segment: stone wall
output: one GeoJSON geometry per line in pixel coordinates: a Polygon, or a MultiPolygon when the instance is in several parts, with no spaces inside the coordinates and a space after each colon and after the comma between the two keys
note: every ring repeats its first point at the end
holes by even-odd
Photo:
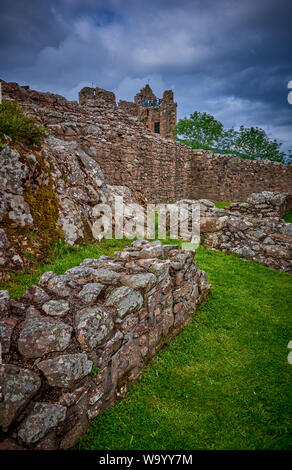
{"type": "Polygon", "coordinates": [[[193,172],[194,178],[192,186],[191,196],[193,199],[202,198],[221,201],[245,201],[252,193],[257,192],[266,191],[279,192],[292,195],[292,165],[286,165],[276,162],[266,161],[252,161],[247,159],[243,159],[233,155],[227,155],[215,154],[210,151],[194,150],[194,161],[193,172]]]}
{"type": "Polygon", "coordinates": [[[281,209],[285,203],[283,195],[276,194],[268,192],[254,194],[251,196],[248,203],[236,203],[232,205],[234,209],[243,206],[244,213],[235,210],[231,212],[228,207],[225,209],[218,209],[211,201],[205,200],[200,200],[200,230],[202,235],[204,235],[204,245],[210,249],[233,253],[244,259],[256,261],[270,268],[292,273],[292,223],[287,223],[280,217],[281,209]],[[269,215],[260,211],[266,210],[267,207],[273,208],[269,215]],[[263,201],[261,205],[266,207],[258,208],[259,201],[263,201]]]}
{"type": "Polygon", "coordinates": [[[31,286],[21,299],[11,300],[7,291],[0,291],[0,338],[3,354],[0,369],[0,441],[0,449],[28,448],[33,449],[67,449],[72,447],[87,430],[91,420],[114,403],[117,398],[124,396],[130,385],[140,374],[143,368],[156,352],[189,322],[198,304],[208,292],[209,287],[205,272],[199,270],[193,260],[194,252],[179,250],[173,245],[163,245],[159,242],[149,243],[141,240],[135,242],[123,252],[117,252],[114,258],[85,259],[80,266],[70,269],[62,276],[49,271],[42,275],[38,286],[31,286]]]}
{"type": "Polygon", "coordinates": [[[163,97],[161,101],[160,114],[160,134],[165,137],[171,140],[174,140],[173,130],[177,122],[177,104],[174,100],[173,90],[167,90],[163,92],[163,97]]]}
{"type": "Polygon", "coordinates": [[[275,193],[268,191],[264,191],[259,193],[254,193],[248,198],[246,202],[241,202],[233,203],[224,209],[231,211],[235,211],[240,213],[244,215],[252,215],[259,218],[274,217],[281,217],[287,213],[292,207],[292,200],[291,196],[287,196],[281,193],[275,193]]]}
{"type": "MultiPolygon", "coordinates": [[[[173,129],[176,124],[177,115],[176,110],[178,105],[174,101],[173,91],[169,90],[165,91],[161,100],[158,100],[148,84],[134,97],[134,102],[119,100],[118,109],[129,116],[135,117],[153,132],[156,132],[156,124],[159,124],[159,130],[158,134],[167,139],[174,140],[173,129]],[[145,106],[145,102],[150,99],[156,100],[156,105],[145,106]]],[[[107,105],[112,111],[116,106],[116,99],[114,93],[98,88],[84,87],[79,93],[79,102],[81,106],[92,107],[107,105]]]]}
{"type": "Polygon", "coordinates": [[[112,92],[96,87],[97,88],[84,87],[79,93],[79,104],[82,105],[86,105],[89,101],[93,101],[97,105],[106,105],[111,107],[114,108],[116,107],[116,101],[115,94],[112,92]]]}
{"type": "Polygon", "coordinates": [[[247,160],[231,155],[221,155],[206,151],[193,150],[182,144],[165,139],[149,130],[136,117],[131,116],[107,103],[91,100],[90,106],[80,106],[57,95],[41,93],[23,88],[16,84],[2,82],[3,99],[19,99],[26,112],[36,117],[41,123],[49,126],[53,135],[60,139],[77,142],[81,149],[99,164],[108,183],[112,185],[128,185],[138,202],[174,202],[181,198],[235,201],[245,201],[252,193],[267,190],[292,195],[292,165],[285,165],[268,161],[259,162],[247,160]]]}
{"type": "Polygon", "coordinates": [[[119,100],[118,107],[118,109],[122,111],[130,116],[138,117],[139,112],[139,108],[137,104],[135,103],[123,100],[119,100]]]}

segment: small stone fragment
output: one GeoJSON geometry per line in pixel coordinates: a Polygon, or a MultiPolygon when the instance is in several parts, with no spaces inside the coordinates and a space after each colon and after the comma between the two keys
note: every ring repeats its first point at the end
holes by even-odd
{"type": "Polygon", "coordinates": [[[61,299],[59,300],[50,300],[50,301],[43,304],[42,308],[43,310],[47,315],[60,317],[66,315],[66,313],[70,310],[70,306],[68,301],[61,299]]]}

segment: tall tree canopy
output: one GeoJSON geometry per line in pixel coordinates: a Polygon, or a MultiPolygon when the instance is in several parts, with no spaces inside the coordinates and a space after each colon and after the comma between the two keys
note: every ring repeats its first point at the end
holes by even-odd
{"type": "Polygon", "coordinates": [[[290,149],[286,155],[281,149],[282,143],[269,137],[264,130],[257,126],[248,128],[240,126],[239,130],[229,129],[225,129],[222,123],[209,114],[204,112],[195,112],[188,118],[180,119],[174,129],[174,135],[176,139],[189,146],[195,149],[200,149],[211,150],[223,153],[233,153],[241,157],[256,160],[261,160],[265,159],[290,164],[292,161],[292,152],[290,149]]]}

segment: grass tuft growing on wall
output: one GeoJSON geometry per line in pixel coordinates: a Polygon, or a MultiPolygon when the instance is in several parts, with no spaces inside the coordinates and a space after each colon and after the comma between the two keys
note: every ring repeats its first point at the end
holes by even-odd
{"type": "Polygon", "coordinates": [[[284,220],[289,223],[292,223],[292,211],[290,211],[286,213],[283,217],[284,220]]]}
{"type": "Polygon", "coordinates": [[[231,201],[213,201],[216,207],[220,209],[223,209],[231,204],[231,201]]]}
{"type": "Polygon", "coordinates": [[[0,105],[0,140],[4,134],[10,137],[13,143],[17,143],[21,142],[30,147],[40,145],[47,134],[47,129],[41,126],[31,117],[24,114],[17,102],[13,101],[3,101],[0,105]]]}

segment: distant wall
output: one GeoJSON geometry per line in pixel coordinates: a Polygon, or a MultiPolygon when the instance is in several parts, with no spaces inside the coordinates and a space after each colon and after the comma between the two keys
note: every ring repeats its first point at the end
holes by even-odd
{"type": "Polygon", "coordinates": [[[106,179],[113,184],[127,184],[141,202],[142,199],[153,202],[173,202],[182,198],[198,199],[203,198],[221,201],[245,201],[253,192],[260,192],[265,190],[287,194],[292,194],[292,166],[268,161],[261,161],[257,162],[244,159],[231,155],[219,155],[209,152],[192,150],[184,145],[155,137],[151,138],[139,136],[122,138],[110,147],[103,148],[97,157],[106,179]]]}
{"type": "MultiPolygon", "coordinates": [[[[221,155],[201,150],[193,150],[182,144],[163,138],[147,129],[139,120],[135,120],[121,109],[114,108],[115,98],[108,92],[101,90],[95,98],[91,96],[93,89],[83,89],[84,97],[94,103],[95,107],[85,107],[69,102],[57,95],[27,90],[14,83],[8,84],[1,82],[4,96],[22,101],[25,110],[36,117],[43,124],[51,126],[51,132],[60,139],[76,141],[100,166],[108,183],[112,185],[127,185],[133,192],[139,202],[172,202],[184,198],[207,198],[212,200],[243,201],[253,193],[265,190],[292,194],[292,166],[266,161],[255,162],[230,155],[221,155]]],[[[171,92],[165,92],[164,100],[172,100],[171,92]]]]}
{"type": "Polygon", "coordinates": [[[80,105],[86,105],[89,99],[90,100],[94,100],[96,103],[105,104],[115,107],[116,105],[116,98],[114,93],[97,87],[96,88],[84,87],[79,93],[79,101],[80,105]]]}
{"type": "Polygon", "coordinates": [[[279,192],[286,194],[292,194],[292,165],[285,165],[280,163],[268,161],[253,161],[237,157],[233,155],[225,155],[215,154],[209,151],[204,151],[194,150],[194,157],[193,174],[194,176],[191,194],[192,198],[199,198],[203,197],[211,200],[234,201],[244,201],[254,192],[268,191],[279,192]]]}
{"type": "Polygon", "coordinates": [[[138,117],[139,106],[135,103],[123,100],[120,100],[118,104],[118,109],[121,110],[127,114],[131,116],[138,117]]]}

